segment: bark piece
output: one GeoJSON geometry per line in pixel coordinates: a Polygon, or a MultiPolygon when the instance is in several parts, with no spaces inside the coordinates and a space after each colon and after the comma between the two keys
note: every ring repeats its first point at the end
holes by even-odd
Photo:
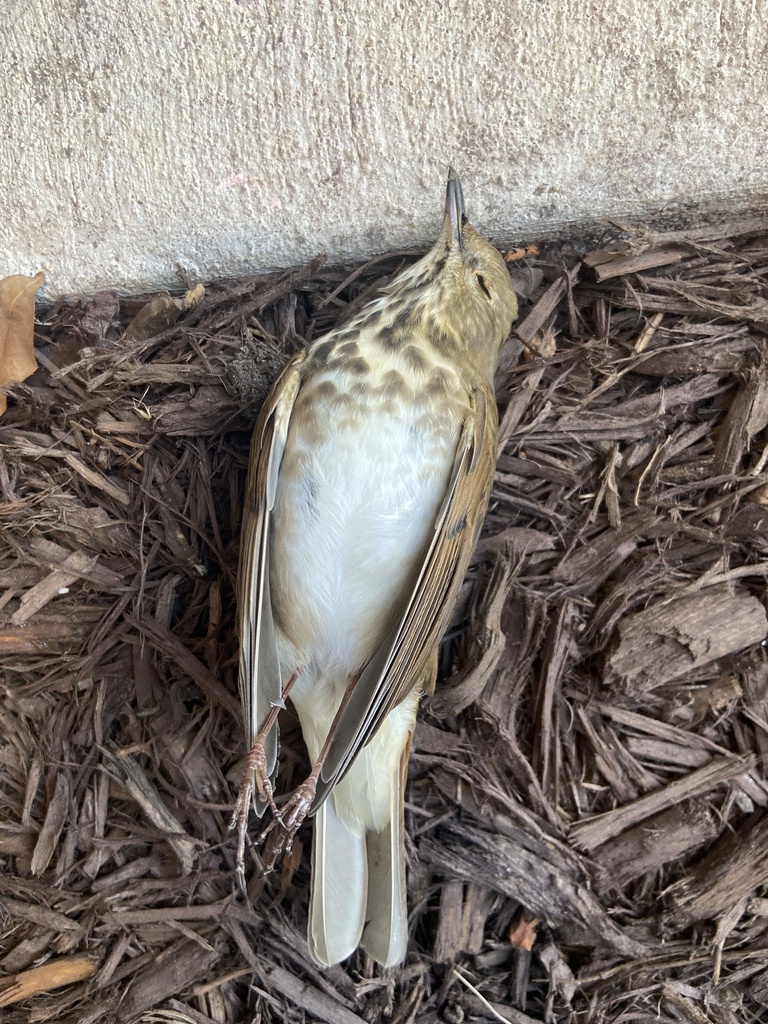
{"type": "Polygon", "coordinates": [[[646,955],[646,948],[613,923],[594,896],[574,878],[564,874],[554,866],[503,836],[493,835],[476,827],[470,828],[452,824],[441,826],[434,838],[424,839],[421,848],[422,858],[450,875],[482,884],[516,901],[554,928],[560,929],[575,943],[606,947],[630,957],[646,955]]]}
{"type": "Polygon", "coordinates": [[[56,777],[53,794],[47,807],[45,819],[35,847],[31,862],[31,871],[33,875],[40,875],[46,870],[54,854],[59,839],[65,824],[70,806],[70,783],[69,776],[64,771],[60,771],[56,777]]]}
{"type": "Polygon", "coordinates": [[[650,510],[643,510],[625,518],[620,527],[604,531],[589,543],[566,554],[553,573],[555,579],[567,584],[577,593],[592,594],[616,568],[626,560],[643,540],[646,534],[662,521],[650,510]]]}
{"type": "Polygon", "coordinates": [[[441,888],[439,917],[433,953],[435,960],[439,962],[452,962],[462,953],[475,954],[480,952],[483,944],[485,923],[494,898],[493,892],[483,885],[471,882],[465,884],[458,880],[449,880],[441,888]]]}
{"type": "Polygon", "coordinates": [[[593,850],[611,838],[662,810],[672,806],[681,801],[705,794],[717,786],[737,777],[753,766],[753,760],[737,758],[730,759],[718,758],[699,769],[628,804],[590,819],[577,822],[572,826],[570,835],[577,847],[583,850],[593,850]]]}
{"type": "MultiPolygon", "coordinates": [[[[534,337],[546,324],[555,311],[560,301],[577,279],[580,265],[576,265],[561,275],[549,286],[524,319],[514,326],[514,336],[504,343],[500,351],[497,380],[512,368],[521,351],[520,341],[524,345],[528,345],[534,337]]],[[[520,414],[528,403],[531,396],[527,395],[522,398],[520,414]]],[[[516,411],[515,422],[519,419],[516,411]]]]}
{"type": "Polygon", "coordinates": [[[86,556],[84,552],[79,551],[73,553],[56,569],[22,596],[20,607],[11,617],[11,624],[22,625],[52,600],[67,589],[79,576],[89,573],[97,564],[99,558],[86,556]]]}
{"type": "Polygon", "coordinates": [[[691,251],[687,247],[676,245],[650,248],[640,253],[613,252],[607,249],[594,251],[585,256],[583,261],[586,268],[585,277],[601,282],[617,277],[663,266],[679,263],[691,251]]]}
{"type": "Polygon", "coordinates": [[[443,885],[440,894],[438,923],[433,950],[433,956],[437,962],[449,962],[455,959],[462,950],[462,923],[463,915],[464,883],[459,880],[449,880],[443,885]]]}
{"type": "Polygon", "coordinates": [[[758,367],[748,370],[744,385],[740,388],[732,402],[718,435],[715,451],[715,472],[719,475],[734,474],[738,471],[744,454],[748,452],[755,436],[768,424],[768,368],[764,358],[758,367]]]}
{"type": "Polygon", "coordinates": [[[75,921],[65,915],[58,912],[49,907],[35,905],[4,897],[2,904],[3,908],[15,918],[32,921],[54,932],[80,932],[80,925],[75,921]]]}
{"type": "Polygon", "coordinates": [[[715,838],[719,831],[719,823],[713,810],[708,806],[688,801],[653,816],[601,846],[596,852],[595,861],[602,870],[597,885],[598,891],[604,893],[613,887],[622,888],[643,875],[673,861],[678,861],[690,851],[715,838]]]}
{"type": "Polygon", "coordinates": [[[271,990],[280,992],[294,1004],[307,1012],[314,1018],[330,1024],[366,1024],[362,1018],[339,1003],[326,993],[279,966],[275,966],[264,973],[271,990]]]}
{"type": "Polygon", "coordinates": [[[466,667],[430,699],[431,712],[441,718],[449,714],[458,714],[479,697],[503,656],[506,645],[506,637],[501,628],[501,617],[507,600],[512,568],[510,561],[502,556],[497,561],[489,584],[473,611],[472,649],[466,667]]]}
{"type": "Polygon", "coordinates": [[[675,925],[682,926],[694,921],[710,920],[733,906],[760,887],[768,883],[768,817],[760,812],[750,817],[736,832],[725,832],[721,838],[692,871],[672,890],[670,918],[675,925]]]}
{"type": "Polygon", "coordinates": [[[720,658],[761,642],[768,631],[768,622],[764,608],[758,599],[739,589],[718,586],[703,589],[694,594],[671,601],[659,602],[647,609],[624,618],[618,626],[618,641],[607,661],[605,681],[627,693],[636,694],[652,689],[720,658]]]}
{"type": "Polygon", "coordinates": [[[97,970],[97,962],[90,957],[81,955],[51,960],[42,966],[0,979],[0,1007],[5,1007],[30,998],[36,995],[92,978],[97,970]]]}
{"type": "Polygon", "coordinates": [[[66,453],[63,460],[90,486],[103,491],[123,506],[127,506],[131,503],[127,490],[108,478],[102,473],[89,467],[73,453],[66,453]]]}
{"type": "Polygon", "coordinates": [[[102,749],[102,759],[105,767],[111,777],[124,786],[138,804],[149,821],[166,835],[167,841],[179,859],[182,874],[190,874],[194,864],[195,839],[187,835],[177,818],[169,810],[155,787],[135,760],[129,756],[120,756],[102,749]]]}
{"type": "Polygon", "coordinates": [[[130,986],[120,1009],[118,1020],[128,1022],[141,1012],[157,1006],[169,997],[178,995],[207,976],[214,963],[219,960],[219,953],[209,945],[194,941],[180,941],[162,951],[159,955],[153,957],[145,967],[139,971],[136,979],[130,986]]]}
{"type": "MultiPolygon", "coordinates": [[[[730,335],[731,340],[718,341],[715,345],[710,340],[690,348],[653,350],[638,366],[638,371],[644,375],[656,377],[679,376],[725,371],[731,373],[743,371],[754,358],[756,347],[756,339],[750,335],[734,338],[730,335]]],[[[741,333],[747,332],[748,328],[742,328],[741,333]]]]}
{"type": "Polygon", "coordinates": [[[86,621],[73,621],[71,616],[47,616],[43,619],[18,626],[6,626],[0,629],[0,659],[13,655],[29,655],[42,654],[49,655],[53,653],[74,651],[80,647],[83,639],[91,633],[93,623],[86,621]]]}

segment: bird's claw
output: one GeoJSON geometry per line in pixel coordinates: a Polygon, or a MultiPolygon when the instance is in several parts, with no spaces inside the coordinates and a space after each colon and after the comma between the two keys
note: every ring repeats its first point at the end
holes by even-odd
{"type": "Polygon", "coordinates": [[[269,874],[280,856],[290,854],[295,836],[311,808],[315,796],[317,781],[316,776],[312,775],[296,789],[278,816],[270,822],[259,839],[259,844],[264,843],[270,837],[270,841],[266,846],[264,861],[264,871],[269,874]],[[280,829],[280,834],[274,833],[277,825],[280,829]]]}
{"type": "Polygon", "coordinates": [[[272,784],[267,771],[266,753],[263,742],[258,739],[251,748],[247,756],[242,781],[228,831],[237,831],[237,845],[236,868],[238,887],[243,895],[246,895],[245,874],[245,845],[249,812],[253,794],[255,788],[262,800],[268,804],[275,820],[282,826],[283,822],[281,813],[275,802],[272,784]]]}
{"type": "Polygon", "coordinates": [[[316,776],[312,775],[297,788],[281,811],[280,824],[289,835],[291,841],[311,809],[315,796],[317,784],[316,776]]]}

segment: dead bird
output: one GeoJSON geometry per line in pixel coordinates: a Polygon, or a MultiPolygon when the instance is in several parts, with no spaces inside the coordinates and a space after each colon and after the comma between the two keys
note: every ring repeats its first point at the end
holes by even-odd
{"type": "Polygon", "coordinates": [[[242,878],[245,834],[251,797],[260,814],[268,804],[288,843],[307,813],[315,816],[308,940],[312,958],[324,965],[339,963],[360,945],[378,962],[389,967],[404,959],[408,938],[403,833],[403,805],[408,755],[420,695],[434,689],[438,644],[448,624],[489,500],[496,454],[497,420],[493,380],[499,349],[517,315],[517,300],[503,258],[467,221],[459,178],[449,174],[443,228],[435,246],[347,324],[316,341],[289,362],[265,402],[253,435],[244,509],[239,575],[240,687],[250,753],[235,815],[239,833],[238,866],[242,878]],[[290,694],[314,768],[280,811],[272,797],[278,750],[277,714],[290,694]]]}

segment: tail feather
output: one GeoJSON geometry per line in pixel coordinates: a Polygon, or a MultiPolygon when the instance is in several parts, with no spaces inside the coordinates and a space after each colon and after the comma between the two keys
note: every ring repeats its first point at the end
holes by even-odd
{"type": "MultiPolygon", "coordinates": [[[[349,772],[334,788],[315,814],[312,885],[308,934],[310,950],[314,959],[328,967],[350,956],[360,944],[371,957],[387,968],[402,962],[407,954],[408,927],[404,838],[404,798],[413,726],[422,686],[431,686],[436,668],[436,656],[432,656],[417,686],[389,715],[373,740],[358,754],[349,772]]],[[[312,756],[314,747],[307,741],[312,756]]]]}
{"type": "Polygon", "coordinates": [[[313,844],[312,879],[308,931],[309,952],[317,962],[326,966],[337,964],[352,954],[359,945],[365,918],[368,871],[365,836],[355,834],[342,823],[336,813],[333,798],[323,804],[315,816],[313,844]]]}
{"type": "Polygon", "coordinates": [[[388,825],[381,831],[367,833],[368,891],[366,923],[360,944],[372,958],[387,968],[393,966],[404,960],[407,951],[408,931],[404,843],[404,793],[410,742],[404,750],[397,781],[391,787],[391,813],[388,825]]]}

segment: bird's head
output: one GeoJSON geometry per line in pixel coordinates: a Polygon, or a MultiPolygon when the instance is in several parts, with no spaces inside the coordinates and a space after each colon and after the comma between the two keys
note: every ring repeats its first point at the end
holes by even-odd
{"type": "Polygon", "coordinates": [[[389,289],[391,295],[400,292],[414,302],[422,319],[430,325],[428,332],[452,347],[459,346],[484,374],[492,376],[500,346],[506,338],[518,311],[518,303],[505,262],[497,250],[471,226],[465,212],[462,190],[458,177],[451,171],[448,179],[443,227],[437,242],[427,255],[397,279],[389,289]]]}

